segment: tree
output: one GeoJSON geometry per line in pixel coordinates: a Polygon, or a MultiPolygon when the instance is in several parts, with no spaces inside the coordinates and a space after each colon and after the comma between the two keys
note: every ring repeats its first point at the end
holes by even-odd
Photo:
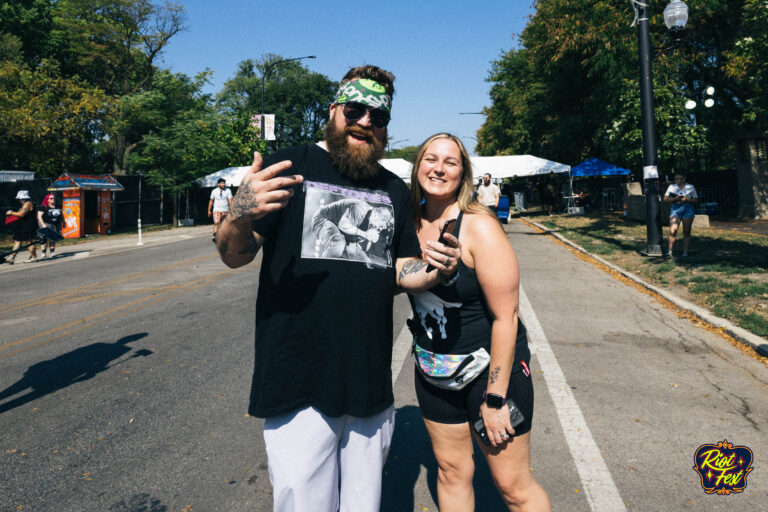
{"type": "Polygon", "coordinates": [[[416,155],[419,149],[419,146],[404,146],[406,147],[392,149],[386,153],[386,158],[400,158],[404,159],[409,162],[412,162],[416,155]]]}
{"type": "Polygon", "coordinates": [[[23,61],[31,65],[38,64],[44,58],[50,58],[54,43],[52,32],[54,24],[53,19],[53,6],[51,0],[0,0],[0,40],[7,39],[8,36],[12,36],[18,41],[20,53],[23,61]]]}
{"type": "Polygon", "coordinates": [[[113,105],[103,91],[76,79],[62,77],[56,64],[44,59],[41,65],[31,69],[26,65],[5,61],[0,63],[0,167],[33,170],[40,177],[54,177],[66,170],[88,168],[93,165],[92,140],[100,133],[102,123],[111,115],[113,105]]]}
{"type": "MultiPolygon", "coordinates": [[[[107,94],[124,102],[130,102],[129,97],[151,89],[156,71],[156,60],[173,36],[184,29],[184,7],[168,2],[159,6],[149,0],[58,0],[55,12],[56,38],[62,42],[58,56],[64,73],[80,76],[92,84],[103,89],[107,94]]],[[[111,125],[109,137],[102,149],[111,157],[113,171],[124,169],[125,158],[144,134],[129,122],[131,109],[120,108],[117,113],[119,121],[111,125]]]]}
{"type": "MultiPolygon", "coordinates": [[[[627,2],[618,3],[605,0],[537,0],[536,11],[519,38],[519,46],[503,54],[490,68],[491,102],[485,122],[478,134],[480,154],[532,153],[572,164],[592,155],[640,170],[639,141],[637,96],[638,58],[636,29],[626,27],[632,13],[627,2]]],[[[768,29],[764,0],[701,0],[692,11],[687,30],[687,46],[674,47],[661,17],[665,2],[651,2],[651,40],[654,47],[654,90],[660,163],[668,172],[676,168],[718,168],[723,165],[733,166],[731,148],[741,132],[765,129],[765,54],[768,29]],[[716,105],[711,109],[698,108],[687,115],[682,107],[689,98],[702,102],[708,85],[717,88],[716,105]],[[681,160],[679,148],[686,148],[686,158],[681,160]]]]}
{"type": "MultiPolygon", "coordinates": [[[[277,139],[275,145],[278,149],[319,140],[322,136],[322,129],[328,117],[328,109],[338,85],[322,74],[310,72],[297,61],[278,63],[272,67],[264,85],[264,108],[266,113],[274,113],[276,117],[275,135],[277,139]]],[[[269,54],[257,62],[249,59],[240,63],[234,77],[226,82],[217,99],[218,106],[225,113],[240,120],[249,119],[254,115],[261,113],[261,82],[267,64],[281,60],[281,56],[269,54]]]]}
{"type": "Polygon", "coordinates": [[[153,90],[126,98],[123,105],[126,110],[123,118],[131,120],[132,126],[144,126],[148,131],[136,146],[136,150],[128,154],[127,161],[130,172],[140,172],[147,176],[150,182],[170,192],[174,198],[174,224],[178,215],[178,200],[181,194],[191,186],[195,179],[225,167],[232,157],[234,148],[226,143],[225,137],[227,120],[215,111],[210,96],[201,91],[207,82],[210,72],[199,73],[194,79],[182,74],[173,74],[167,71],[156,73],[153,90]]]}

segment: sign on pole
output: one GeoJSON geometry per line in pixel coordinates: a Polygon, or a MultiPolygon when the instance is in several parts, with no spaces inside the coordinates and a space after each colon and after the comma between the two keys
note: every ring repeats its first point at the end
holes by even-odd
{"type": "MultiPolygon", "coordinates": [[[[276,140],[274,131],[275,127],[275,114],[264,114],[264,129],[265,137],[262,137],[266,140],[276,140]]],[[[259,131],[259,139],[262,140],[261,131],[261,114],[251,115],[251,125],[259,131]]]]}

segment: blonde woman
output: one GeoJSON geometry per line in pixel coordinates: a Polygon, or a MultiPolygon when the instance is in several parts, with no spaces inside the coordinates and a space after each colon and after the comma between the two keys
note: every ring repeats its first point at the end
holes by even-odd
{"type": "Polygon", "coordinates": [[[415,316],[409,323],[414,334],[415,379],[417,396],[438,464],[437,495],[441,512],[474,510],[473,473],[473,435],[485,456],[495,483],[510,511],[546,511],[551,509],[547,494],[534,479],[530,470],[530,431],[533,412],[533,391],[529,367],[530,356],[525,328],[518,318],[518,296],[519,274],[516,256],[498,220],[491,210],[475,201],[471,163],[465,148],[457,137],[447,134],[437,134],[426,140],[416,155],[411,180],[414,220],[422,250],[427,247],[427,242],[437,240],[448,222],[444,239],[454,243],[457,237],[463,251],[457,273],[429,291],[409,295],[415,316]],[[511,410],[522,414],[523,422],[513,426],[520,414],[511,415],[511,410]],[[488,444],[484,443],[478,432],[483,432],[488,444]]]}

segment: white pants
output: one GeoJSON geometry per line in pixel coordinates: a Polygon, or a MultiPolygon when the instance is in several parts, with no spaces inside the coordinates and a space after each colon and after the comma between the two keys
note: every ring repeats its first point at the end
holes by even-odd
{"type": "Polygon", "coordinates": [[[389,450],[394,427],[394,405],[375,416],[361,418],[350,416],[330,417],[311,407],[265,420],[264,433],[270,478],[273,488],[275,512],[378,512],[380,508],[382,471],[389,450]]]}

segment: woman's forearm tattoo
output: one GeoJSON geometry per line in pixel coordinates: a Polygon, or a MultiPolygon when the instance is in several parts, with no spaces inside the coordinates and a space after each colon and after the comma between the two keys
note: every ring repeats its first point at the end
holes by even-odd
{"type": "Polygon", "coordinates": [[[501,369],[500,366],[496,366],[490,373],[490,384],[494,384],[496,380],[497,380],[501,369]]]}
{"type": "Polygon", "coordinates": [[[230,210],[231,214],[237,217],[241,217],[253,209],[258,207],[259,205],[256,199],[256,194],[251,188],[249,184],[242,185],[233,199],[230,210]]]}
{"type": "Polygon", "coordinates": [[[413,260],[404,264],[404,265],[399,275],[399,279],[402,279],[404,276],[418,272],[422,269],[427,266],[427,263],[421,260],[413,260]]]}

